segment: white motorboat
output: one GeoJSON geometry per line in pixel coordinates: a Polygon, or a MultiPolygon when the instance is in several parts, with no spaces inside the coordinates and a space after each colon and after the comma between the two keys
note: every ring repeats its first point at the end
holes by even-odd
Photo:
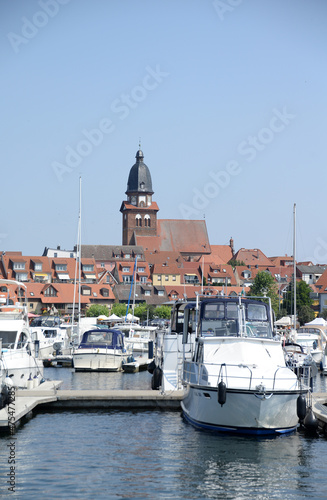
{"type": "Polygon", "coordinates": [[[259,435],[287,433],[296,429],[299,420],[304,418],[303,406],[305,402],[304,394],[307,392],[294,372],[286,366],[281,342],[273,337],[271,305],[260,301],[242,297],[222,298],[204,299],[201,303],[199,313],[199,328],[197,334],[193,359],[184,360],[184,381],[187,391],[182,403],[183,416],[196,427],[216,431],[259,435]]]}
{"type": "Polygon", "coordinates": [[[31,336],[33,341],[39,341],[39,357],[45,365],[55,359],[58,355],[67,356],[72,354],[71,330],[71,326],[62,322],[58,316],[53,316],[41,316],[33,319],[30,324],[31,336]]]}
{"type": "Polygon", "coordinates": [[[126,362],[127,354],[124,344],[124,337],[121,331],[113,329],[90,329],[84,333],[80,344],[73,354],[73,364],[75,371],[120,371],[122,368],[122,363],[126,362]]]}
{"type": "Polygon", "coordinates": [[[10,299],[7,300],[8,303],[0,305],[0,338],[2,341],[2,361],[6,376],[6,381],[11,380],[10,385],[19,388],[30,388],[38,386],[43,380],[43,363],[38,357],[38,348],[31,338],[28,320],[28,313],[26,301],[23,297],[23,293],[26,292],[26,286],[22,283],[16,281],[1,279],[0,286],[6,286],[13,295],[16,292],[23,302],[14,302],[10,299]]]}

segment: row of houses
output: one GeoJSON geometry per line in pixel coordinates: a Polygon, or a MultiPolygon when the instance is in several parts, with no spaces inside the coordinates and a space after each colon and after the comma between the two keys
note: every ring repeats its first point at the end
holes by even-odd
{"type": "MultiPolygon", "coordinates": [[[[210,252],[191,259],[177,251],[167,251],[145,250],[142,246],[128,245],[115,246],[105,245],[81,245],[81,259],[78,259],[76,247],[71,251],[45,248],[42,256],[25,256],[20,252],[1,252],[0,277],[23,282],[26,286],[30,312],[37,314],[56,309],[62,314],[71,314],[74,303],[78,301],[77,293],[79,288],[82,311],[93,304],[107,305],[110,309],[115,302],[127,303],[133,279],[135,284],[134,296],[136,303],[146,302],[147,304],[156,305],[183,298],[194,298],[197,292],[207,295],[226,294],[239,294],[248,290],[259,271],[270,273],[276,281],[281,299],[293,277],[293,259],[289,256],[267,258],[260,249],[241,249],[234,254],[232,240],[229,245],[211,245],[210,252]]],[[[310,262],[296,264],[296,277],[311,286],[313,297],[317,300],[320,311],[327,306],[327,265],[314,265],[310,262]]],[[[2,300],[6,298],[8,290],[5,286],[1,288],[2,300]]]]}

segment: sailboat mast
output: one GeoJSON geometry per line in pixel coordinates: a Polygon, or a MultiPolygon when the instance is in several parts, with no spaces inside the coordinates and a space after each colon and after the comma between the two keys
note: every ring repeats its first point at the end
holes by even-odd
{"type": "Polygon", "coordinates": [[[78,235],[79,239],[78,240],[78,268],[79,266],[78,273],[78,331],[80,336],[80,329],[81,307],[81,299],[80,301],[81,293],[81,177],[80,175],[79,182],[79,219],[78,228],[79,226],[78,235]]]}
{"type": "Polygon", "coordinates": [[[293,285],[294,305],[294,319],[293,323],[294,325],[294,329],[296,329],[296,315],[297,317],[296,302],[296,205],[294,202],[293,213],[293,285]]]}

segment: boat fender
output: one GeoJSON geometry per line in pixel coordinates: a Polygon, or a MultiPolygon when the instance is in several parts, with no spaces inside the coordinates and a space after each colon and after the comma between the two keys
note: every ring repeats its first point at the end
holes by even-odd
{"type": "Polygon", "coordinates": [[[305,420],[306,412],[306,399],[304,395],[299,395],[297,399],[297,415],[299,419],[300,422],[303,422],[304,418],[305,420]]]}
{"type": "Polygon", "coordinates": [[[222,379],[221,381],[218,385],[218,402],[222,407],[226,402],[226,384],[225,384],[222,379]]]}
{"type": "Polygon", "coordinates": [[[303,424],[306,429],[311,432],[316,432],[318,428],[318,420],[315,416],[311,408],[309,408],[305,418],[303,422],[303,424]]]}
{"type": "Polygon", "coordinates": [[[160,388],[162,379],[162,370],[158,367],[157,366],[154,370],[151,381],[151,386],[153,390],[157,390],[160,388]]]}
{"type": "Polygon", "coordinates": [[[0,409],[6,406],[9,402],[10,401],[9,390],[7,386],[4,386],[0,394],[0,409]]]}
{"type": "Polygon", "coordinates": [[[148,366],[147,369],[147,371],[151,374],[153,374],[154,370],[156,367],[155,361],[153,359],[148,366]]]}

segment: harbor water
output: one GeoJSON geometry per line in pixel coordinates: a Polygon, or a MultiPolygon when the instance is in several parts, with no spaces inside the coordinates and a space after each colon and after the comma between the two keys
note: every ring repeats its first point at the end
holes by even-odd
{"type": "MultiPolygon", "coordinates": [[[[259,438],[222,435],[197,430],[183,420],[179,411],[121,411],[113,410],[57,411],[47,412],[39,410],[12,435],[0,435],[0,498],[25,499],[45,498],[50,499],[208,499],[326,499],[327,483],[327,438],[307,435],[300,430],[289,435],[272,438],[259,438]],[[14,491],[10,491],[10,458],[14,449],[14,491]]],[[[77,373],[67,368],[47,368],[44,376],[49,379],[63,380],[62,389],[150,389],[150,374],[146,372],[132,374],[122,373],[77,373]]],[[[327,378],[317,374],[313,390],[325,392],[327,378]]]]}

